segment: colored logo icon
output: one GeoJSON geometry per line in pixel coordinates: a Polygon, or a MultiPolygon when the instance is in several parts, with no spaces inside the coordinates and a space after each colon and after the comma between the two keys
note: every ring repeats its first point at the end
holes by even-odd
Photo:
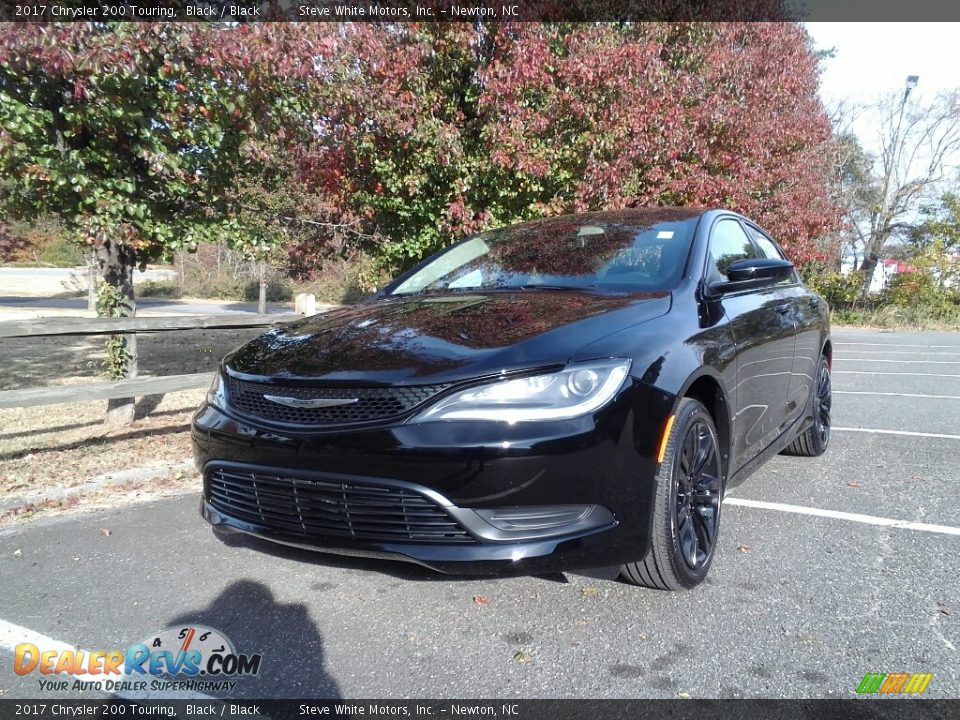
{"type": "Polygon", "coordinates": [[[866,673],[856,690],[857,694],[920,694],[924,692],[933,677],[933,673],[866,673]]]}

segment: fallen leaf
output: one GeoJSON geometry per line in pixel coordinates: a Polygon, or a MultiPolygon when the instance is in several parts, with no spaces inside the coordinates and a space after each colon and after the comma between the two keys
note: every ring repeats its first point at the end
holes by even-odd
{"type": "Polygon", "coordinates": [[[750,552],[752,550],[752,546],[746,545],[747,544],[742,544],[737,547],[738,551],[746,553],[746,552],[750,552]]]}
{"type": "Polygon", "coordinates": [[[513,656],[514,661],[521,663],[527,663],[532,662],[533,658],[532,654],[524,651],[517,651],[513,656]]]}
{"type": "Polygon", "coordinates": [[[812,642],[816,639],[813,635],[806,633],[799,633],[797,637],[800,641],[805,642],[812,642]]]}
{"type": "Polygon", "coordinates": [[[112,535],[112,530],[108,528],[103,527],[99,529],[99,532],[103,535],[108,537],[112,535]]]}
{"type": "Polygon", "coordinates": [[[937,611],[941,614],[948,616],[952,615],[953,613],[952,609],[945,605],[938,603],[937,611]]]}
{"type": "Polygon", "coordinates": [[[479,605],[485,605],[489,604],[489,597],[482,595],[478,595],[473,597],[474,604],[479,605]]]}
{"type": "Polygon", "coordinates": [[[580,590],[582,596],[589,597],[598,595],[599,593],[598,589],[592,586],[583,586],[580,590]]]}
{"type": "Polygon", "coordinates": [[[22,555],[22,548],[18,548],[14,550],[13,555],[15,557],[21,557],[22,555]]]}
{"type": "Polygon", "coordinates": [[[687,699],[691,699],[692,696],[689,693],[681,691],[682,692],[678,692],[677,696],[678,698],[687,699]]]}
{"type": "Polygon", "coordinates": [[[862,484],[855,480],[851,480],[846,483],[848,487],[855,488],[861,488],[862,484]]]}

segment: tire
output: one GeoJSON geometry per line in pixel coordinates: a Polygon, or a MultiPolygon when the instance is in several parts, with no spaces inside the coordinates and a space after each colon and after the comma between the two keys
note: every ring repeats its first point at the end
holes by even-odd
{"type": "Polygon", "coordinates": [[[829,362],[825,356],[821,356],[818,366],[816,383],[812,389],[809,400],[809,411],[814,419],[814,423],[783,450],[782,454],[795,456],[814,457],[822,455],[828,447],[831,433],[831,422],[830,415],[832,403],[832,397],[829,362]]]}
{"type": "Polygon", "coordinates": [[[718,438],[713,420],[704,406],[694,399],[685,398],[680,401],[667,443],[664,459],[657,477],[649,546],[645,559],[622,566],[621,576],[631,583],[655,589],[676,590],[693,588],[705,579],[713,559],[717,543],[723,482],[718,438]]]}

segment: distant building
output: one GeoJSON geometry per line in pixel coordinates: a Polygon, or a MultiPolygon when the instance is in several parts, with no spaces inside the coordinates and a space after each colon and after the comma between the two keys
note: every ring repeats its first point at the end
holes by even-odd
{"type": "MultiPolygon", "coordinates": [[[[880,292],[886,288],[894,275],[905,272],[916,272],[918,269],[910,263],[890,257],[884,257],[876,265],[869,289],[871,293],[880,292]]],[[[840,270],[842,274],[847,274],[853,271],[854,267],[859,268],[863,261],[863,253],[849,245],[844,245],[841,250],[841,266],[840,270]]],[[[901,247],[897,244],[888,242],[884,249],[887,252],[894,252],[901,247]]]]}
{"type": "MultiPolygon", "coordinates": [[[[921,272],[920,268],[906,261],[890,257],[885,257],[875,267],[869,290],[871,293],[880,292],[886,288],[894,276],[900,273],[921,272]]],[[[863,258],[861,253],[852,250],[849,246],[844,246],[841,258],[841,273],[846,274],[861,266],[863,258]]],[[[955,267],[960,261],[960,253],[953,251],[944,260],[955,267]]],[[[954,277],[949,277],[944,283],[948,288],[956,284],[954,277]]],[[[940,274],[935,267],[931,272],[935,277],[940,274]]],[[[896,249],[888,245],[886,250],[896,249]]]]}

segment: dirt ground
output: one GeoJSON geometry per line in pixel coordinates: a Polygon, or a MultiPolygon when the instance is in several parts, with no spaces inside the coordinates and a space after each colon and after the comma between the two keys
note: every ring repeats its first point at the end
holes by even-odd
{"type": "MultiPolygon", "coordinates": [[[[206,391],[199,389],[137,399],[137,419],[132,425],[116,428],[103,425],[107,401],[0,409],[0,527],[56,513],[88,509],[196,490],[201,480],[190,463],[189,420],[206,391]],[[123,482],[112,482],[115,473],[123,482]]],[[[98,381],[105,339],[61,336],[0,341],[0,390],[98,381]]],[[[263,330],[259,329],[230,329],[226,330],[191,330],[138,335],[141,376],[213,372],[224,355],[263,330]]]]}

